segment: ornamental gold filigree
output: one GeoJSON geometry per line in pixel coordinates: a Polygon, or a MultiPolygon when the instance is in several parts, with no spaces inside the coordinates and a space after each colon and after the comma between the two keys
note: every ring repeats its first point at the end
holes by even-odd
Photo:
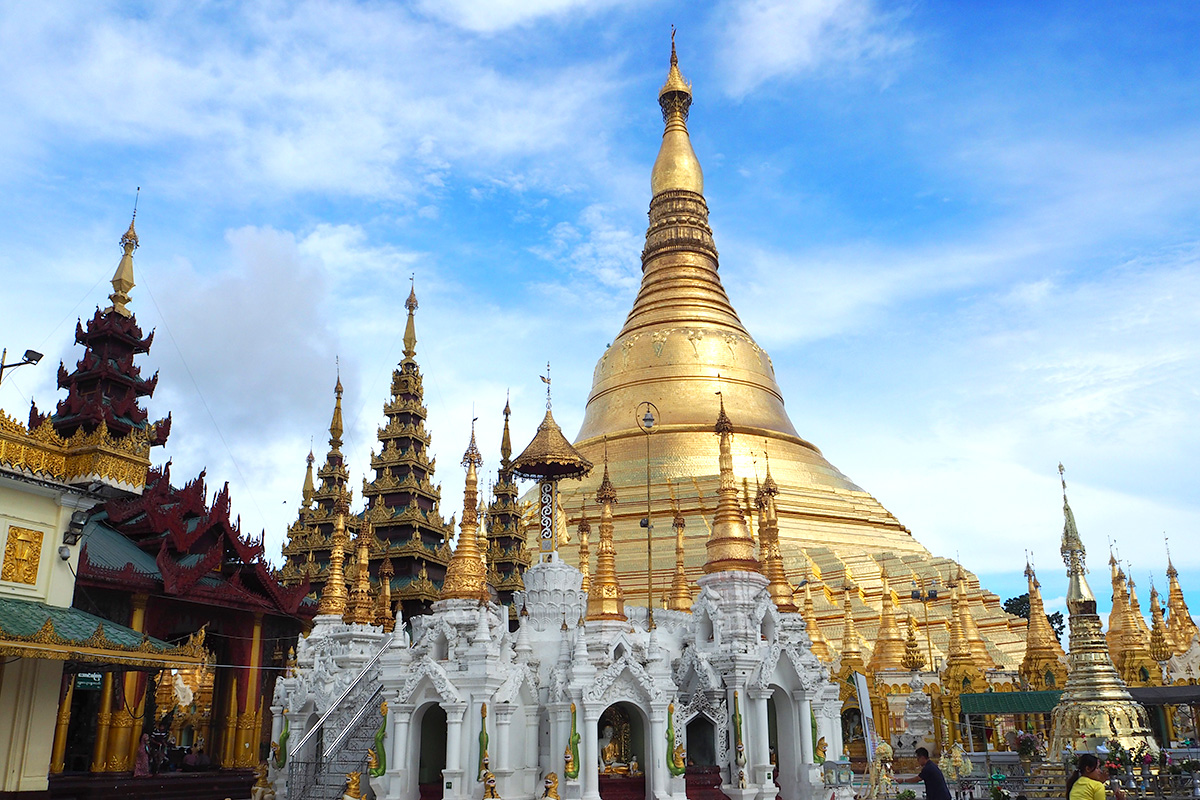
{"type": "Polygon", "coordinates": [[[37,530],[10,525],[4,552],[3,564],[0,568],[0,580],[36,585],[44,533],[37,530]]]}

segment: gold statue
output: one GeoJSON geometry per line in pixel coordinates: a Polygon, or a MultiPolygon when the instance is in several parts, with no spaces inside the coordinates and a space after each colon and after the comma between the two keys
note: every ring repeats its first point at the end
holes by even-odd
{"type": "Polygon", "coordinates": [[[558,787],[558,775],[554,772],[549,772],[544,779],[544,790],[541,796],[544,800],[559,800],[558,787]]]}
{"type": "Polygon", "coordinates": [[[671,755],[672,764],[681,775],[686,768],[685,751],[683,743],[679,743],[675,745],[671,755]]]}
{"type": "Polygon", "coordinates": [[[344,799],[355,800],[362,800],[362,792],[360,786],[361,776],[361,772],[351,772],[346,775],[347,781],[347,787],[344,795],[344,799]]]}
{"type": "Polygon", "coordinates": [[[494,774],[485,769],[483,775],[484,791],[483,800],[500,800],[500,796],[497,791],[497,780],[494,774]]]}
{"type": "Polygon", "coordinates": [[[815,759],[816,763],[823,763],[826,759],[828,743],[825,737],[820,737],[817,742],[815,748],[815,759]]]}
{"type": "MultiPolygon", "coordinates": [[[[564,754],[564,771],[569,774],[574,770],[574,759],[570,745],[568,744],[565,749],[564,754]]],[[[556,774],[555,777],[557,779],[556,774]]]]}
{"type": "Polygon", "coordinates": [[[268,762],[264,761],[254,768],[255,774],[257,778],[251,789],[251,800],[274,800],[275,796],[275,791],[268,779],[269,767],[268,762]]]}

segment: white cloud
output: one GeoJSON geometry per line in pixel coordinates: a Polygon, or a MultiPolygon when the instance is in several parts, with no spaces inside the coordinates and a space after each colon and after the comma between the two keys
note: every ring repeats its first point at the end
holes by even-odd
{"type": "Polygon", "coordinates": [[[729,93],[739,97],[776,78],[789,78],[831,67],[851,68],[862,62],[886,59],[901,53],[911,45],[911,38],[897,29],[895,16],[879,12],[871,0],[746,0],[730,4],[718,14],[720,34],[724,47],[720,57],[729,93]]]}
{"type": "Polygon", "coordinates": [[[425,13],[477,33],[492,34],[545,19],[558,20],[569,17],[574,21],[618,5],[627,4],[630,0],[421,0],[419,6],[425,13]]]}

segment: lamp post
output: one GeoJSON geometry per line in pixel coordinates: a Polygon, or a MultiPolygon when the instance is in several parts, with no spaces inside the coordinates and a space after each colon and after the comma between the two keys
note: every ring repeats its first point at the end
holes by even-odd
{"type": "Polygon", "coordinates": [[[936,666],[933,658],[931,636],[931,631],[929,625],[928,604],[937,600],[939,579],[934,577],[927,588],[923,578],[919,582],[913,579],[911,597],[913,601],[919,602],[923,605],[927,640],[927,647],[930,669],[936,671],[936,666]]]}
{"type": "Polygon", "coordinates": [[[652,577],[653,572],[652,547],[651,497],[650,452],[650,436],[657,422],[658,409],[653,403],[646,401],[639,404],[635,414],[639,428],[646,436],[646,516],[642,523],[646,528],[647,534],[647,593],[648,629],[652,630],[654,626],[653,615],[653,600],[652,577]]]}
{"type": "Polygon", "coordinates": [[[7,352],[6,348],[0,351],[0,382],[2,382],[5,369],[13,369],[28,364],[36,364],[43,358],[42,354],[31,349],[26,350],[21,361],[10,363],[5,363],[7,352]]]}

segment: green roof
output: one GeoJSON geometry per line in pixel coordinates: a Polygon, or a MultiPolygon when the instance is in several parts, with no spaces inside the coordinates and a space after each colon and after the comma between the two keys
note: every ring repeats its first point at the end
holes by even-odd
{"type": "Polygon", "coordinates": [[[961,710],[965,714],[1004,714],[1049,713],[1058,703],[1062,691],[1055,690],[1039,691],[992,692],[960,695],[961,710]]]}
{"type": "Polygon", "coordinates": [[[141,668],[157,669],[178,664],[194,664],[203,659],[203,632],[179,647],[75,608],[53,606],[37,601],[0,596],[0,655],[15,655],[19,657],[119,665],[141,668]]]}

